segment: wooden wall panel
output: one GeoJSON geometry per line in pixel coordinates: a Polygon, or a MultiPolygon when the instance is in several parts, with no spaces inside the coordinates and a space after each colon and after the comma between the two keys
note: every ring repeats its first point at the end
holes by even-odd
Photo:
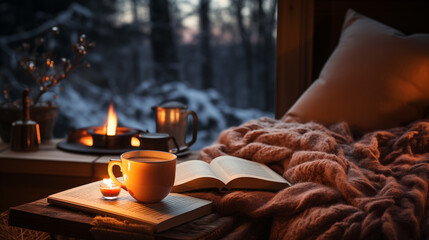
{"type": "Polygon", "coordinates": [[[275,115],[277,119],[282,117],[284,113],[296,100],[300,95],[308,86],[311,82],[311,66],[312,62],[311,57],[312,57],[313,35],[313,10],[314,0],[280,0],[278,3],[278,19],[276,69],[276,108],[275,115]]]}
{"type": "Polygon", "coordinates": [[[413,33],[424,32],[429,33],[429,1],[425,0],[374,0],[370,1],[360,0],[343,0],[339,1],[325,0],[315,0],[314,23],[314,37],[313,60],[313,81],[317,78],[323,66],[337,45],[346,11],[350,8],[358,12],[399,30],[408,35],[413,33]]]}

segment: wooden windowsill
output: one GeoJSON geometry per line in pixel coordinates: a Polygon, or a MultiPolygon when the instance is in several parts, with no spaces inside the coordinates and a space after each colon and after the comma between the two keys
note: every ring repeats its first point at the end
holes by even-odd
{"type": "MultiPolygon", "coordinates": [[[[64,139],[56,139],[41,145],[39,151],[29,152],[15,152],[10,150],[9,145],[3,142],[0,142],[0,173],[12,173],[33,174],[52,175],[101,178],[107,177],[107,166],[110,159],[118,159],[120,155],[92,155],[73,153],[64,151],[57,149],[56,145],[64,139]]],[[[189,159],[197,159],[198,155],[197,150],[188,155],[177,160],[180,162],[189,159]]]]}
{"type": "Polygon", "coordinates": [[[3,143],[2,149],[0,153],[0,172],[5,173],[15,173],[36,174],[51,175],[74,176],[88,177],[93,176],[92,166],[100,156],[78,154],[61,151],[56,148],[56,144],[63,139],[57,139],[41,145],[39,151],[29,152],[17,152],[11,151],[7,144],[3,143]]]}

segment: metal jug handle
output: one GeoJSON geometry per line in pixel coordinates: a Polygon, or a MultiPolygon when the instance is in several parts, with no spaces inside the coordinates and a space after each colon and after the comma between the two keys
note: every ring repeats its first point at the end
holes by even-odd
{"type": "Polygon", "coordinates": [[[198,118],[196,113],[190,110],[187,110],[185,113],[187,118],[187,115],[191,114],[193,118],[193,129],[192,138],[190,142],[185,142],[186,146],[189,147],[196,142],[197,138],[198,126],[198,118]]]}
{"type": "Polygon", "coordinates": [[[169,139],[173,141],[174,145],[175,146],[177,150],[176,151],[172,151],[173,154],[179,153],[180,152],[180,148],[177,143],[177,142],[173,136],[170,136],[169,139]]]}

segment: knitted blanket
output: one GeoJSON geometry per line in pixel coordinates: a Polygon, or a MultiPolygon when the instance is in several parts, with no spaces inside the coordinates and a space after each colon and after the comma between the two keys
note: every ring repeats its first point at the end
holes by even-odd
{"type": "Polygon", "coordinates": [[[287,123],[267,118],[261,118],[224,131],[219,136],[218,143],[204,149],[200,153],[201,159],[208,161],[220,155],[231,155],[266,164],[294,184],[276,193],[263,191],[235,191],[224,195],[216,193],[193,193],[192,195],[213,200],[216,210],[222,214],[236,216],[243,221],[228,237],[246,239],[421,239],[429,237],[428,204],[429,160],[429,120],[417,121],[406,127],[402,127],[368,133],[358,140],[354,140],[346,122],[326,127],[316,123],[287,123]]]}

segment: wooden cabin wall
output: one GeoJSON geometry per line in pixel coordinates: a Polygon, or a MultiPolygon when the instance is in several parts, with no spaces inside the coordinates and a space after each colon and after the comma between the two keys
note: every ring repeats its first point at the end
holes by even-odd
{"type": "Polygon", "coordinates": [[[312,75],[314,81],[325,63],[335,48],[338,43],[345,14],[348,8],[351,8],[358,12],[399,30],[406,34],[411,34],[421,32],[429,33],[429,1],[425,0],[411,1],[378,0],[368,1],[356,0],[352,1],[348,0],[337,1],[327,0],[315,0],[314,23],[313,63],[312,75]]]}
{"type": "Polygon", "coordinates": [[[311,71],[307,71],[311,68],[312,61],[313,27],[313,14],[314,0],[278,0],[278,7],[277,44],[276,67],[276,75],[275,118],[280,118],[295,101],[311,82],[311,71]]]}
{"type": "Polygon", "coordinates": [[[346,11],[351,8],[358,12],[375,19],[408,34],[423,32],[429,33],[429,1],[425,0],[343,0],[339,1],[327,0],[279,0],[278,5],[277,61],[276,76],[276,100],[275,115],[277,119],[281,118],[319,74],[323,66],[337,45],[346,11]]]}

